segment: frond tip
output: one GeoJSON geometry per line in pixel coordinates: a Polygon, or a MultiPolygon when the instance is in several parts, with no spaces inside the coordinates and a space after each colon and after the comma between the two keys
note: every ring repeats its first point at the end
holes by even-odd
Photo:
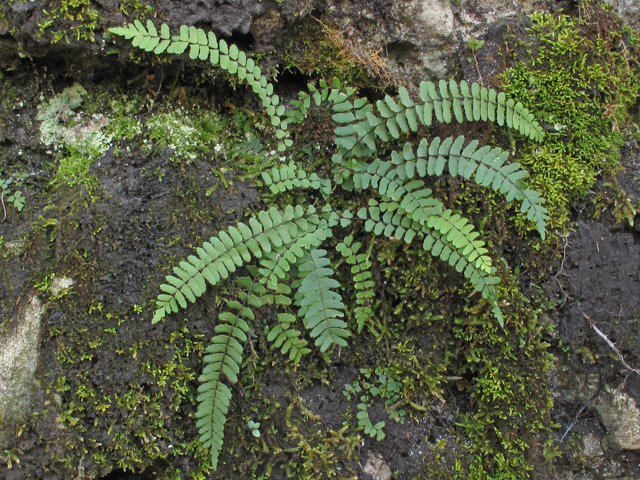
{"type": "Polygon", "coordinates": [[[235,301],[230,301],[226,304],[232,310],[236,310],[237,314],[229,312],[224,312],[219,315],[219,323],[215,326],[216,335],[205,351],[209,354],[204,357],[205,367],[199,380],[201,384],[198,389],[198,399],[199,405],[196,415],[201,441],[204,447],[210,450],[213,470],[217,468],[218,458],[222,447],[224,434],[224,426],[231,397],[231,391],[222,381],[222,375],[232,384],[237,384],[243,349],[241,343],[247,340],[246,334],[249,330],[249,326],[243,317],[249,320],[253,320],[254,316],[250,308],[235,301]]]}

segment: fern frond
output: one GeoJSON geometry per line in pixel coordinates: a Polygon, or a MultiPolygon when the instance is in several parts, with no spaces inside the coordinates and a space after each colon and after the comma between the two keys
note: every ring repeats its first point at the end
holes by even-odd
{"type": "Polygon", "coordinates": [[[167,315],[187,306],[187,300],[193,302],[205,292],[207,283],[215,285],[245,263],[250,261],[252,257],[261,258],[264,253],[299,240],[302,245],[317,245],[313,232],[322,221],[312,206],[305,210],[302,206],[288,207],[282,213],[275,208],[257,213],[257,218],[250,218],[249,225],[242,223],[228,229],[228,233],[222,231],[196,250],[198,256],[190,255],[186,261],[181,261],[178,267],[174,267],[175,276],[171,275],[166,276],[167,283],[160,286],[164,293],[159,295],[156,302],[157,307],[152,322],[156,323],[167,315]]]}
{"type": "Polygon", "coordinates": [[[398,177],[404,180],[431,175],[441,175],[446,167],[450,175],[468,179],[475,174],[474,182],[489,187],[505,196],[507,201],[518,200],[521,204],[521,211],[526,214],[528,219],[535,223],[543,240],[545,236],[548,213],[543,205],[544,201],[537,191],[530,190],[523,180],[529,173],[517,163],[506,163],[509,153],[497,147],[493,148],[486,146],[477,149],[479,142],[473,139],[463,150],[464,136],[449,137],[442,141],[437,136],[430,143],[425,139],[421,139],[416,152],[408,142],[404,144],[402,152],[392,151],[392,162],[396,167],[398,177]]]}
{"type": "MultiPolygon", "coordinates": [[[[488,251],[481,240],[476,240],[480,233],[473,231],[473,226],[464,218],[448,210],[442,211],[442,204],[431,196],[431,190],[426,188],[421,180],[413,180],[403,183],[399,171],[392,162],[383,162],[377,159],[369,165],[361,164],[362,172],[354,172],[353,177],[353,183],[356,188],[367,188],[371,186],[377,189],[382,196],[383,202],[370,201],[371,213],[378,215],[385,212],[396,213],[442,234],[464,254],[459,258],[488,273],[491,271],[491,258],[485,255],[488,251]]],[[[451,252],[447,248],[435,254],[447,261],[451,252]]],[[[384,229],[380,226],[375,231],[376,235],[384,232],[389,237],[388,230],[384,229]]],[[[453,258],[459,260],[456,253],[453,258]]]]}
{"type": "Polygon", "coordinates": [[[390,161],[383,161],[376,159],[370,164],[359,164],[360,171],[353,171],[353,184],[356,189],[361,188],[365,189],[371,187],[375,188],[384,200],[388,199],[395,202],[400,202],[397,207],[403,209],[411,218],[423,224],[433,215],[439,214],[442,210],[442,203],[431,196],[432,191],[426,187],[422,180],[403,181],[396,166],[390,161]]]}
{"type": "MultiPolygon", "coordinates": [[[[273,342],[275,348],[280,348],[284,355],[289,354],[289,359],[298,365],[302,356],[310,352],[306,340],[300,337],[302,333],[293,326],[296,320],[295,316],[289,313],[278,313],[276,317],[278,324],[270,328],[269,332],[267,336],[268,341],[273,342]]],[[[253,291],[256,295],[252,305],[258,306],[267,305],[274,305],[277,307],[285,307],[291,305],[291,287],[283,283],[278,283],[271,290],[272,293],[268,293],[264,285],[260,284],[254,284],[253,291]]],[[[244,286],[249,286],[253,283],[249,277],[240,277],[237,282],[244,286]]],[[[286,280],[290,279],[290,275],[286,275],[286,280]]],[[[268,272],[268,277],[273,272],[268,272]]]]}
{"type": "Polygon", "coordinates": [[[260,259],[260,267],[258,270],[261,275],[260,282],[272,289],[276,288],[280,280],[285,279],[292,265],[299,263],[299,259],[305,255],[307,251],[311,250],[319,246],[327,237],[331,236],[331,231],[329,227],[329,223],[325,218],[321,218],[311,231],[306,232],[285,245],[276,247],[272,252],[266,252],[264,258],[260,259]]]}
{"type": "Polygon", "coordinates": [[[473,226],[465,219],[447,210],[440,215],[434,215],[432,220],[423,225],[407,216],[405,212],[390,203],[379,203],[374,200],[370,200],[370,206],[361,208],[357,214],[360,219],[365,220],[365,229],[376,234],[383,234],[388,237],[402,239],[409,244],[416,238],[423,238],[423,249],[428,252],[446,262],[464,275],[478,291],[494,305],[494,314],[502,326],[502,316],[496,304],[496,295],[493,285],[499,283],[499,278],[492,275],[495,269],[491,265],[491,259],[486,255],[487,251],[482,240],[476,240],[479,234],[473,231],[473,226]]]}
{"type": "Polygon", "coordinates": [[[272,168],[270,172],[262,172],[262,178],[273,194],[277,194],[297,188],[312,188],[320,191],[327,197],[331,191],[331,181],[321,178],[315,173],[309,175],[292,161],[288,162],[290,163],[281,166],[272,168]]]}
{"type": "Polygon", "coordinates": [[[281,348],[281,352],[285,355],[289,352],[289,359],[296,364],[300,363],[301,357],[311,351],[307,346],[306,340],[300,338],[301,332],[292,326],[296,320],[295,315],[288,313],[278,313],[276,316],[278,324],[272,327],[268,332],[267,339],[273,343],[275,348],[281,348]]]}
{"type": "Polygon", "coordinates": [[[356,291],[356,304],[358,305],[354,310],[354,316],[357,322],[357,330],[359,334],[362,330],[365,323],[371,319],[373,315],[372,302],[375,295],[372,289],[375,287],[375,283],[372,279],[371,266],[368,253],[358,253],[363,245],[359,242],[353,242],[353,236],[350,235],[336,246],[336,250],[341,253],[351,267],[351,272],[353,275],[354,287],[356,291]]]}
{"type": "Polygon", "coordinates": [[[405,87],[399,89],[399,103],[393,98],[387,95],[384,99],[376,102],[377,115],[366,103],[359,106],[357,112],[355,102],[352,110],[345,110],[333,117],[336,122],[343,124],[335,130],[338,151],[332,160],[339,165],[348,157],[364,157],[376,152],[376,140],[384,142],[400,138],[401,134],[406,134],[417,131],[419,122],[428,127],[432,125],[435,119],[440,122],[450,123],[455,117],[457,122],[486,120],[495,121],[500,125],[505,125],[534,140],[541,141],[544,136],[544,131],[531,113],[519,102],[506,98],[505,93],[481,87],[475,82],[471,86],[465,81],[458,83],[453,80],[448,82],[441,80],[437,86],[432,82],[420,82],[420,101],[414,103],[405,87]]]}
{"type": "Polygon", "coordinates": [[[205,351],[209,354],[204,357],[205,367],[199,380],[201,384],[198,389],[198,398],[199,406],[195,416],[199,419],[195,425],[199,428],[200,440],[204,447],[210,449],[212,468],[216,470],[219,454],[222,447],[226,417],[231,397],[231,391],[222,381],[222,375],[232,384],[237,384],[243,349],[241,343],[247,340],[246,334],[249,330],[249,326],[245,319],[254,320],[254,315],[250,308],[246,306],[246,298],[242,305],[235,300],[226,303],[231,310],[236,310],[237,314],[226,311],[218,316],[219,322],[215,328],[216,335],[205,351]]]}
{"type": "Polygon", "coordinates": [[[228,45],[225,40],[217,38],[213,32],[207,32],[193,26],[181,26],[179,35],[171,37],[169,27],[164,23],[159,34],[152,21],[148,19],[146,28],[140,21],[136,20],[133,24],[122,27],[109,28],[109,32],[132,40],[132,46],[157,54],[165,53],[176,54],[183,54],[189,47],[189,57],[193,60],[209,60],[211,64],[216,65],[245,81],[259,97],[276,130],[276,137],[279,141],[278,148],[281,152],[292,145],[292,140],[287,138],[287,120],[281,120],[285,112],[285,106],[281,105],[279,96],[275,94],[273,86],[263,74],[260,67],[234,44],[228,45]]]}
{"type": "Polygon", "coordinates": [[[302,318],[306,328],[310,330],[311,337],[316,339],[315,343],[324,352],[333,344],[344,346],[348,345],[345,339],[350,335],[346,322],[342,321],[344,306],[341,296],[331,289],[341,286],[335,279],[330,278],[334,273],[330,266],[330,260],[325,256],[327,251],[319,249],[315,249],[310,251],[304,262],[298,267],[301,283],[296,292],[296,304],[300,306],[298,315],[302,318]]]}

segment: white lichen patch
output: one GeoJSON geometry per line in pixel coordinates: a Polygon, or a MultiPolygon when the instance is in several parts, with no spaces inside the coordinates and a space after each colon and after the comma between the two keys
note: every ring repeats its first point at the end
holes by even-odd
{"type": "Polygon", "coordinates": [[[150,137],[161,145],[165,145],[175,151],[175,157],[182,157],[191,161],[195,160],[198,156],[197,148],[199,139],[199,134],[192,121],[189,115],[179,109],[168,113],[161,113],[153,116],[147,123],[147,127],[150,133],[150,137]]]}
{"type": "MultiPolygon", "coordinates": [[[[29,413],[30,397],[34,381],[33,377],[38,363],[40,321],[43,310],[43,305],[40,299],[34,295],[18,317],[12,323],[6,323],[6,331],[0,333],[0,408],[2,424],[10,425],[13,420],[29,413]]],[[[9,438],[9,432],[0,430],[0,446],[9,438]]]]}
{"type": "Polygon", "coordinates": [[[82,105],[83,97],[88,93],[80,84],[75,84],[64,90],[61,94],[57,95],[47,102],[42,103],[38,107],[39,112],[36,118],[42,122],[40,127],[42,143],[48,146],[60,141],[65,128],[64,124],[69,121],[76,115],[75,111],[82,105]]]}
{"type": "Polygon", "coordinates": [[[54,150],[61,150],[66,147],[74,149],[92,161],[105,153],[111,146],[114,134],[107,129],[111,121],[109,116],[101,114],[87,115],[82,111],[77,111],[80,107],[87,92],[81,85],[75,84],[50,100],[39,105],[37,119],[42,121],[40,128],[42,143],[48,146],[53,146],[54,150]]]}
{"type": "Polygon", "coordinates": [[[172,160],[186,160],[190,162],[204,156],[210,157],[220,154],[225,155],[225,148],[222,142],[224,135],[222,121],[216,112],[210,111],[204,111],[190,112],[180,108],[167,112],[153,115],[146,124],[148,142],[144,142],[150,150],[153,146],[168,147],[175,151],[172,160]]]}

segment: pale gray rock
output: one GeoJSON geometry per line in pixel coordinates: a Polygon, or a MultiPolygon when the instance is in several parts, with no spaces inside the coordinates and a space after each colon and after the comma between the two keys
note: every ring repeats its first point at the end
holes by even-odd
{"type": "MultiPolygon", "coordinates": [[[[43,309],[43,303],[35,294],[28,302],[18,318],[4,324],[4,331],[0,335],[0,419],[3,425],[9,426],[19,418],[30,413],[30,398],[34,385],[34,375],[38,361],[40,321],[43,309]]],[[[0,430],[0,447],[4,444],[11,435],[8,431],[0,430]]]]}
{"type": "Polygon", "coordinates": [[[373,480],[390,480],[392,477],[392,473],[390,468],[387,462],[380,455],[376,454],[370,452],[367,458],[367,460],[363,468],[363,472],[367,475],[371,476],[373,480]]]}
{"type": "Polygon", "coordinates": [[[636,450],[640,450],[640,410],[637,405],[635,399],[624,393],[608,393],[600,396],[596,409],[598,418],[602,425],[606,428],[607,432],[603,440],[603,445],[607,451],[636,450]]]}
{"type": "Polygon", "coordinates": [[[614,11],[622,17],[625,23],[637,29],[640,29],[640,2],[637,0],[605,0],[614,7],[614,11]]]}
{"type": "Polygon", "coordinates": [[[392,9],[394,22],[387,22],[386,35],[386,50],[391,65],[397,69],[400,77],[412,82],[416,82],[424,78],[444,78],[451,74],[457,63],[455,56],[457,44],[467,42],[471,39],[480,39],[495,25],[502,23],[507,19],[520,18],[536,10],[549,11],[548,1],[542,0],[524,0],[520,1],[504,0],[411,0],[400,2],[394,2],[392,9]]]}

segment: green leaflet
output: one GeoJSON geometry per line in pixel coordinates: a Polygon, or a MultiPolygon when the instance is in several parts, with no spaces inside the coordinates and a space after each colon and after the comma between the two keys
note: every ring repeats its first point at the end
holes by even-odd
{"type": "Polygon", "coordinates": [[[246,334],[250,327],[240,316],[252,316],[249,309],[245,306],[247,299],[244,304],[240,305],[236,302],[228,302],[228,308],[238,311],[238,315],[227,312],[220,314],[219,319],[220,323],[216,326],[216,333],[206,350],[207,354],[204,358],[205,367],[199,380],[201,384],[198,389],[198,398],[199,405],[196,415],[198,419],[196,425],[199,429],[200,439],[204,447],[210,449],[212,466],[216,469],[224,434],[224,426],[231,397],[230,389],[222,382],[224,376],[232,384],[237,383],[237,378],[242,360],[242,347],[240,342],[246,341],[246,334]]]}
{"type": "MultiPolygon", "coordinates": [[[[359,210],[358,217],[365,220],[365,229],[374,233],[405,240],[408,244],[417,237],[424,239],[423,248],[442,260],[447,262],[459,272],[463,273],[482,294],[487,299],[494,300],[495,296],[493,285],[499,282],[499,278],[492,276],[494,271],[483,242],[475,239],[478,235],[463,217],[454,214],[449,210],[444,211],[441,215],[433,215],[426,223],[422,224],[412,219],[403,211],[392,204],[383,202],[370,201],[370,206],[359,210]]],[[[500,323],[502,317],[498,309],[496,317],[500,323]]]]}
{"type": "MultiPolygon", "coordinates": [[[[179,35],[170,38],[170,30],[166,24],[162,24],[159,35],[152,21],[148,19],[146,27],[137,21],[124,27],[109,28],[109,32],[132,41],[132,46],[156,53],[182,54],[189,48],[189,59],[202,61],[209,59],[212,64],[217,65],[248,84],[259,97],[265,108],[279,103],[277,97],[273,93],[273,86],[262,73],[260,68],[233,44],[229,46],[224,40],[218,40],[213,32],[207,32],[195,27],[181,26],[179,35]]],[[[277,126],[283,124],[282,119],[284,108],[274,110],[270,114],[272,125],[277,126]]],[[[277,147],[281,151],[292,145],[292,140],[283,138],[287,135],[283,127],[281,141],[277,147]]]]}
{"type": "Polygon", "coordinates": [[[358,242],[353,243],[353,236],[349,235],[344,241],[336,246],[336,250],[346,259],[348,264],[352,265],[351,270],[356,291],[356,302],[357,306],[353,313],[357,323],[357,330],[359,334],[364,326],[365,322],[369,321],[373,315],[372,305],[375,294],[373,290],[375,283],[372,279],[371,264],[368,253],[358,253],[363,245],[358,242]]]}
{"type": "Polygon", "coordinates": [[[527,214],[528,219],[535,223],[542,238],[545,238],[548,213],[543,205],[544,201],[537,192],[528,189],[527,184],[522,180],[529,174],[516,163],[510,164],[506,163],[509,154],[499,148],[482,147],[478,148],[478,141],[469,142],[463,150],[464,136],[450,137],[441,142],[437,136],[430,145],[424,138],[415,153],[410,143],[405,143],[402,155],[396,152],[391,152],[400,178],[409,179],[415,176],[440,175],[446,167],[451,175],[470,179],[473,175],[475,181],[504,195],[507,201],[515,200],[521,202],[521,211],[527,214]]]}
{"type": "Polygon", "coordinates": [[[265,184],[273,194],[278,194],[296,188],[311,188],[319,190],[326,196],[330,194],[331,186],[329,181],[321,178],[315,173],[309,175],[303,170],[297,167],[292,160],[288,164],[273,168],[270,172],[263,172],[262,177],[265,184]]]}

